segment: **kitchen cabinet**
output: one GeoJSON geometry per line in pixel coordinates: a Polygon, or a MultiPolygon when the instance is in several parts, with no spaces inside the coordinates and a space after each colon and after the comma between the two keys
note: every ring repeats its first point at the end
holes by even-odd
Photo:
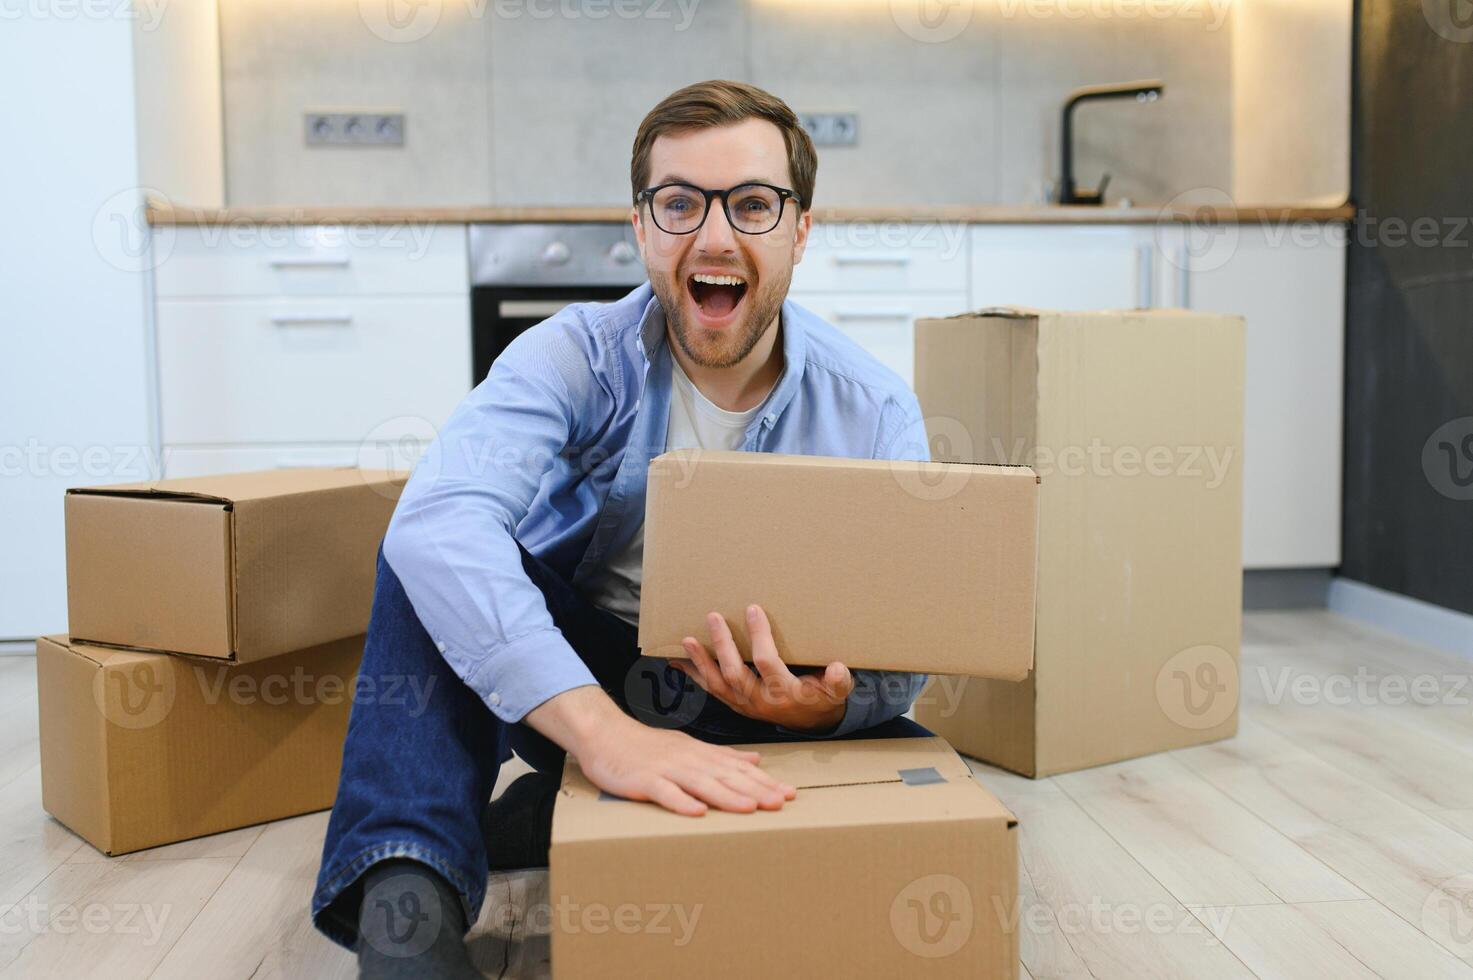
{"type": "Polygon", "coordinates": [[[322,226],[180,227],[158,269],[156,313],[160,419],[165,476],[297,465],[409,466],[468,389],[471,340],[465,227],[461,225],[387,225],[340,228],[322,226]]]}
{"type": "Polygon", "coordinates": [[[1247,336],[1243,474],[1244,486],[1244,565],[1249,568],[1333,567],[1340,563],[1341,536],[1346,226],[1338,223],[1266,224],[1208,227],[1179,226],[1162,246],[1172,271],[1164,281],[1167,302],[1193,309],[1244,315],[1247,336]]]}
{"type": "Polygon", "coordinates": [[[914,323],[917,319],[948,316],[967,309],[967,293],[963,290],[941,292],[903,293],[790,293],[791,298],[846,334],[883,364],[901,376],[907,384],[913,386],[914,360],[914,323]]]}
{"type": "Polygon", "coordinates": [[[1135,308],[1155,305],[1158,256],[1154,225],[1067,225],[1041,224],[1033,225],[974,225],[970,232],[969,285],[973,307],[1016,306],[1072,310],[1135,308]]]}

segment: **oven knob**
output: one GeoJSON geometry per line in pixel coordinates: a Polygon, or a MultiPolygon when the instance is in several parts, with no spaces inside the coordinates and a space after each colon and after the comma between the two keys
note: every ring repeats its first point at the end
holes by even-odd
{"type": "Polygon", "coordinates": [[[542,254],[542,258],[545,263],[551,265],[559,265],[566,264],[569,260],[571,255],[569,247],[561,241],[554,241],[546,246],[542,254]]]}
{"type": "Polygon", "coordinates": [[[608,256],[614,263],[622,265],[632,263],[637,257],[637,251],[628,241],[618,241],[609,249],[608,256]]]}

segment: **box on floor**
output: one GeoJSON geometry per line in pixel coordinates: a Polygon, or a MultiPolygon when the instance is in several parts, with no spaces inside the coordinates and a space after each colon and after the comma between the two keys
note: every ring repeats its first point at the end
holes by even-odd
{"type": "Polygon", "coordinates": [[[678,449],[659,456],[649,466],[638,643],[647,656],[686,657],[679,643],[688,634],[707,642],[706,614],[714,609],[724,616],[745,659],[752,655],[743,610],[754,602],[766,610],[779,652],[787,663],[823,666],[837,660],[853,668],[955,673],[1021,679],[1032,665],[1038,479],[1026,466],[1000,466],[678,449]]]}
{"type": "Polygon", "coordinates": [[[860,977],[1011,978],[1018,974],[1016,819],[974,778],[965,762],[939,737],[756,745],[767,771],[799,788],[798,796],[778,811],[737,814],[713,811],[697,819],[600,793],[570,761],[554,811],[548,910],[553,970],[558,977],[860,977]]]}
{"type": "Polygon", "coordinates": [[[934,677],[914,709],[916,719],[969,755],[1026,775],[1043,776],[1223,738],[1236,732],[1241,610],[1241,578],[1244,331],[1241,318],[1175,310],[1067,313],[1006,309],[917,322],[915,385],[934,445],[949,447],[954,459],[1030,463],[1040,475],[1036,642],[1034,668],[1021,683],[958,677],[934,677]]]}
{"type": "Polygon", "coordinates": [[[60,636],[40,638],[36,648],[43,808],[105,854],[114,855],[330,807],[335,797],[344,736],[353,699],[384,694],[354,685],[364,637],[351,637],[247,665],[89,645],[60,636]]]}
{"type": "Polygon", "coordinates": [[[65,502],[69,633],[73,639],[248,663],[365,632],[376,570],[375,556],[406,477],[391,472],[340,468],[274,470],[68,490],[65,502]]]}

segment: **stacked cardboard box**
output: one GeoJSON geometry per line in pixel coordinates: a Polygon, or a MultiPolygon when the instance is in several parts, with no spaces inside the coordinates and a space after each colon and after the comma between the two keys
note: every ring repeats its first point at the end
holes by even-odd
{"type": "Polygon", "coordinates": [[[376,552],[404,480],[387,472],[342,469],[271,471],[71,490],[66,501],[69,636],[42,637],[37,646],[43,805],[52,815],[107,854],[117,854],[331,806],[372,596],[376,552]]]}
{"type": "MultiPolygon", "coordinates": [[[[1018,964],[1016,820],[939,737],[756,745],[766,770],[799,788],[798,797],[779,811],[740,815],[712,811],[697,821],[599,793],[575,765],[568,765],[554,815],[550,883],[553,968],[559,977],[707,976],[1016,977],[1018,964]]],[[[647,494],[639,643],[648,656],[683,657],[682,636],[708,637],[705,615],[714,609],[726,619],[743,657],[751,658],[744,608],[755,602],[767,611],[779,653],[788,663],[921,672],[944,671],[1020,680],[1032,665],[1038,479],[1028,467],[853,459],[679,450],[652,461],[647,494]]]]}
{"type": "Polygon", "coordinates": [[[1029,776],[1044,776],[1228,737],[1236,731],[1241,609],[1241,567],[1244,332],[1242,318],[1172,310],[1078,313],[1002,309],[916,323],[916,389],[934,444],[951,459],[1032,464],[1040,476],[1036,644],[1033,669],[1022,682],[938,676],[920,697],[914,717],[966,754],[1029,776]]]}

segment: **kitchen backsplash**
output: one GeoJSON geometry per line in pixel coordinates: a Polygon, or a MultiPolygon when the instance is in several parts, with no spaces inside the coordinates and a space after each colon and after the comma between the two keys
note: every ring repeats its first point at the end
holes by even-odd
{"type": "Polygon", "coordinates": [[[1166,80],[1166,96],[1156,104],[1111,103],[1088,106],[1076,116],[1077,179],[1088,187],[1106,170],[1115,175],[1108,194],[1153,204],[1184,194],[1213,198],[1234,192],[1233,9],[1227,0],[801,0],[219,0],[227,203],[236,204],[518,205],[627,203],[629,148],[639,119],[662,96],[690,81],[720,77],[746,80],[773,90],[797,110],[857,112],[858,144],[820,149],[817,205],[1039,203],[1058,171],[1058,122],[1061,100],[1077,85],[1155,77],[1166,80]],[[307,147],[302,116],[309,109],[394,110],[407,115],[403,147],[307,147]]]}

